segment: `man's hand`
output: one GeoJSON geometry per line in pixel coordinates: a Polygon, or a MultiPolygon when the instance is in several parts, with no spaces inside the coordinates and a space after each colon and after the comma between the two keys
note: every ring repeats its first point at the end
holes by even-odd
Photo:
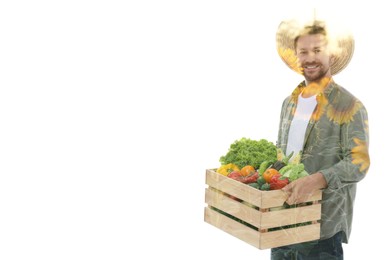
{"type": "Polygon", "coordinates": [[[289,205],[301,203],[308,199],[315,191],[327,187],[327,183],[323,175],[319,172],[318,172],[302,178],[301,178],[290,183],[282,189],[288,196],[286,201],[289,205]]]}

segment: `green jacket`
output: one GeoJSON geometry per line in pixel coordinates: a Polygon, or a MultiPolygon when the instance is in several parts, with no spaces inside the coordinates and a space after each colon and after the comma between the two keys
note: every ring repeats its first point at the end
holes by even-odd
{"type": "MultiPolygon", "coordinates": [[[[368,119],[366,109],[361,102],[345,89],[338,85],[334,81],[330,81],[329,85],[317,95],[317,105],[312,115],[306,130],[304,144],[302,152],[302,162],[305,166],[306,171],[310,173],[321,172],[327,181],[328,187],[323,190],[321,227],[321,239],[329,238],[339,231],[344,231],[344,237],[343,242],[347,242],[351,231],[353,208],[356,192],[356,183],[364,178],[370,164],[368,149],[369,138],[368,133],[368,119]]],[[[281,112],[277,146],[281,148],[285,153],[288,140],[288,132],[294,113],[298,96],[305,87],[305,83],[303,81],[283,103],[281,112]]]]}

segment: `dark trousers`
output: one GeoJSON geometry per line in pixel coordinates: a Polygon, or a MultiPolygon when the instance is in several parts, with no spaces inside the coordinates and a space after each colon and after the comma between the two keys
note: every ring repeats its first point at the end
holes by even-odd
{"type": "Polygon", "coordinates": [[[342,232],[339,232],[332,237],[327,239],[303,243],[294,245],[275,248],[271,249],[271,260],[343,260],[342,237],[342,232]]]}

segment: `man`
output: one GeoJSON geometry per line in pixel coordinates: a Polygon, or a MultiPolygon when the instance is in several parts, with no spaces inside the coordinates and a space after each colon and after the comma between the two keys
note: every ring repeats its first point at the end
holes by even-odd
{"type": "Polygon", "coordinates": [[[320,240],[271,249],[271,259],[275,260],[284,259],[343,259],[342,243],[347,243],[351,230],[354,200],[356,193],[356,183],[364,178],[370,164],[368,150],[368,120],[366,110],[363,104],[345,89],[334,82],[332,76],[344,69],[351,59],[353,52],[353,38],[349,36],[337,37],[331,37],[324,22],[315,21],[301,29],[298,24],[292,21],[282,22],[278,29],[277,38],[278,52],[285,63],[293,70],[303,75],[305,79],[284,101],[282,107],[277,145],[288,155],[292,152],[296,154],[301,153],[301,162],[305,165],[305,169],[310,175],[292,182],[283,189],[287,195],[287,204],[296,204],[304,201],[310,194],[319,189],[323,189],[321,225],[320,240]]]}

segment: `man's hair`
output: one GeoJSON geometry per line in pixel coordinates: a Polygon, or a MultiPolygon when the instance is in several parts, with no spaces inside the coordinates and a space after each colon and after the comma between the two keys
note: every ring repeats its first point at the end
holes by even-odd
{"type": "Polygon", "coordinates": [[[296,49],[298,39],[303,36],[308,35],[310,35],[321,34],[325,36],[325,38],[327,37],[327,33],[326,28],[324,23],[320,21],[314,21],[312,25],[305,26],[303,29],[294,40],[294,49],[296,49]]]}

